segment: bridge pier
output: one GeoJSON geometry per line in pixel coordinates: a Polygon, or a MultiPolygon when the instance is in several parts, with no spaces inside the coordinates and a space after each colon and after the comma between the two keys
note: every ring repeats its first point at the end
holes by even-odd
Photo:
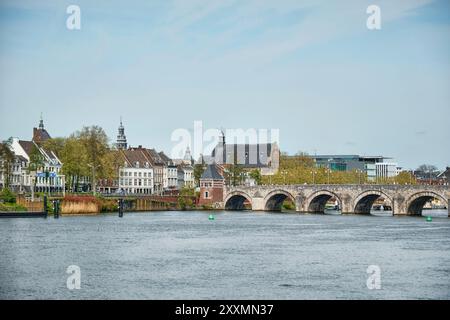
{"type": "Polygon", "coordinates": [[[265,202],[263,198],[253,198],[252,201],[252,211],[264,211],[265,209],[265,202]]]}
{"type": "Polygon", "coordinates": [[[300,213],[304,213],[304,214],[308,213],[307,203],[306,202],[304,197],[299,195],[295,200],[295,203],[296,211],[300,213]]]}
{"type": "Polygon", "coordinates": [[[392,203],[393,215],[396,216],[406,216],[407,214],[407,210],[404,198],[397,196],[393,198],[392,203]]]}
{"type": "Polygon", "coordinates": [[[352,214],[354,213],[354,209],[353,206],[352,201],[345,199],[342,200],[342,204],[341,213],[344,214],[352,214]]]}

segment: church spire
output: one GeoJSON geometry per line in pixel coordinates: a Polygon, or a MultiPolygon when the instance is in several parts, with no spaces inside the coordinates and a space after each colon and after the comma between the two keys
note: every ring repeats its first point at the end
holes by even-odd
{"type": "Polygon", "coordinates": [[[120,118],[120,124],[118,129],[118,133],[116,145],[118,149],[127,149],[127,140],[124,131],[124,127],[122,123],[122,115],[120,118]]]}
{"type": "Polygon", "coordinates": [[[42,112],[41,112],[40,116],[39,129],[44,129],[43,119],[42,112]]]}
{"type": "Polygon", "coordinates": [[[223,146],[224,146],[226,142],[225,139],[225,134],[223,129],[221,128],[219,136],[219,143],[223,146]]]}

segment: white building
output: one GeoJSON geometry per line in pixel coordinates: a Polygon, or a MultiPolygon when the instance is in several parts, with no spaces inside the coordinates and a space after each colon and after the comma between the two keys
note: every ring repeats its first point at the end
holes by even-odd
{"type": "Polygon", "coordinates": [[[180,165],[177,167],[178,179],[178,188],[180,189],[184,187],[189,188],[193,188],[195,184],[194,183],[194,171],[192,166],[188,165],[180,165]]]}
{"type": "Polygon", "coordinates": [[[43,148],[42,143],[51,138],[48,132],[44,129],[43,120],[40,120],[39,128],[33,128],[33,141],[20,140],[17,138],[13,138],[11,148],[14,153],[19,160],[14,167],[13,174],[14,188],[20,191],[30,191],[33,186],[35,192],[63,192],[65,188],[65,178],[62,172],[62,163],[53,151],[43,148]],[[30,162],[36,162],[32,159],[39,159],[42,164],[34,170],[29,170],[30,162]]]}
{"type": "Polygon", "coordinates": [[[172,159],[170,159],[166,154],[165,156],[164,152],[160,152],[159,154],[162,160],[164,161],[165,165],[163,175],[163,180],[164,190],[170,190],[177,189],[178,185],[178,172],[177,167],[172,159]]]}
{"type": "Polygon", "coordinates": [[[124,192],[128,194],[154,194],[154,171],[147,153],[144,148],[131,148],[126,150],[120,150],[125,164],[119,169],[119,192],[124,192]]]}
{"type": "Polygon", "coordinates": [[[10,165],[9,170],[5,169],[6,164],[0,158],[0,168],[3,168],[0,171],[0,189],[2,189],[9,181],[9,183],[8,187],[15,192],[21,193],[30,188],[31,184],[30,177],[27,173],[27,167],[28,163],[27,159],[22,156],[15,155],[14,160],[10,165]],[[7,176],[9,173],[9,180],[8,182],[7,176]]]}
{"type": "Polygon", "coordinates": [[[398,163],[389,163],[381,162],[375,164],[376,168],[376,175],[377,179],[382,178],[388,178],[395,177],[397,174],[398,163]]]}
{"type": "Polygon", "coordinates": [[[397,166],[396,169],[396,175],[398,175],[402,172],[406,170],[402,167],[397,166]]]}

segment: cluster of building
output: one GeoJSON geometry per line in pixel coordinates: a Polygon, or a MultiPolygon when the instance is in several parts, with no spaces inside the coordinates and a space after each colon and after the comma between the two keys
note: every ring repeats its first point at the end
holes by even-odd
{"type": "MultiPolygon", "coordinates": [[[[95,188],[97,192],[113,194],[115,193],[148,195],[155,194],[161,195],[175,192],[185,187],[189,188],[200,187],[203,203],[210,203],[223,188],[229,164],[238,163],[245,169],[241,181],[247,185],[256,183],[249,176],[250,171],[256,169],[260,171],[261,175],[272,175],[278,172],[280,159],[280,151],[277,143],[243,144],[226,143],[224,133],[219,138],[219,142],[210,155],[203,155],[195,162],[188,147],[182,159],[172,159],[163,152],[159,152],[152,148],[146,148],[140,145],[136,147],[128,146],[124,125],[120,122],[116,143],[121,163],[117,179],[111,180],[98,179],[95,188]],[[195,184],[194,169],[195,164],[200,164],[205,169],[198,185],[195,184]]],[[[62,172],[63,164],[54,152],[45,148],[43,142],[51,138],[47,131],[41,118],[38,128],[33,128],[33,135],[31,141],[12,138],[11,149],[15,157],[9,172],[9,187],[17,192],[30,192],[32,188],[38,192],[64,192],[66,188],[66,178],[62,172]],[[34,172],[30,171],[28,166],[31,160],[38,155],[42,160],[42,165],[34,172]]],[[[377,182],[381,179],[394,177],[404,170],[395,163],[387,161],[389,158],[378,156],[342,155],[313,155],[316,167],[324,167],[332,171],[351,171],[356,170],[367,176],[368,181],[377,182]]],[[[91,176],[78,177],[79,184],[78,189],[73,191],[91,191],[91,176]]],[[[450,169],[448,168],[435,179],[447,184],[450,179],[450,169]]],[[[4,187],[6,182],[6,170],[2,169],[0,173],[0,188],[4,187]]],[[[427,175],[423,180],[418,172],[417,179],[429,183],[431,179],[427,175]]]]}
{"type": "MultiPolygon", "coordinates": [[[[65,177],[62,173],[62,163],[55,153],[51,150],[46,149],[42,143],[51,137],[44,127],[43,121],[41,118],[38,128],[33,128],[33,135],[31,140],[21,140],[18,138],[12,138],[11,148],[14,155],[14,160],[9,171],[9,187],[16,192],[30,192],[34,185],[34,191],[41,192],[63,192],[65,188],[65,177]],[[35,172],[31,172],[28,167],[31,160],[38,157],[41,159],[41,165],[35,172]]],[[[0,188],[5,186],[7,170],[0,170],[0,188]]]]}
{"type": "MultiPolygon", "coordinates": [[[[96,186],[92,187],[92,176],[77,177],[77,189],[69,189],[74,192],[91,191],[94,187],[97,192],[108,194],[127,194],[148,195],[155,194],[159,195],[172,194],[183,188],[193,188],[199,186],[195,184],[194,169],[195,164],[201,164],[205,170],[211,164],[221,167],[221,177],[225,176],[226,164],[232,163],[235,159],[235,154],[239,154],[238,163],[248,169],[258,168],[262,174],[273,174],[277,172],[279,163],[279,150],[276,143],[258,144],[226,144],[224,133],[211,155],[203,155],[195,162],[188,146],[182,159],[172,159],[163,152],[159,152],[152,148],[146,148],[141,145],[134,147],[128,146],[125,130],[121,120],[115,145],[121,162],[117,179],[96,179],[96,186]]],[[[44,142],[52,138],[44,126],[43,120],[41,118],[38,128],[33,128],[33,138],[29,141],[13,138],[11,149],[15,156],[15,160],[9,173],[9,188],[20,193],[27,193],[33,190],[37,192],[66,192],[66,178],[62,171],[63,163],[52,150],[46,149],[44,142]],[[33,172],[29,170],[29,165],[35,155],[42,159],[42,164],[33,172]]],[[[0,188],[5,187],[7,170],[0,170],[0,188]]]]}

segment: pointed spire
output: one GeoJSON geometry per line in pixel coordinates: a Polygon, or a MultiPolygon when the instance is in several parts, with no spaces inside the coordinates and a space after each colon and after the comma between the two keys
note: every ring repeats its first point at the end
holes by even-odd
{"type": "Polygon", "coordinates": [[[223,128],[221,128],[219,136],[219,142],[223,145],[225,145],[225,134],[223,128]]]}
{"type": "Polygon", "coordinates": [[[44,129],[43,119],[42,112],[41,112],[40,116],[39,129],[44,129]]]}
{"type": "Polygon", "coordinates": [[[191,164],[192,162],[192,157],[191,152],[189,146],[187,146],[184,157],[184,159],[183,159],[186,164],[191,164]]]}
{"type": "Polygon", "coordinates": [[[117,138],[116,145],[118,149],[127,149],[127,142],[126,137],[124,131],[124,127],[122,123],[122,116],[120,116],[120,124],[118,130],[118,134],[117,138]]]}

